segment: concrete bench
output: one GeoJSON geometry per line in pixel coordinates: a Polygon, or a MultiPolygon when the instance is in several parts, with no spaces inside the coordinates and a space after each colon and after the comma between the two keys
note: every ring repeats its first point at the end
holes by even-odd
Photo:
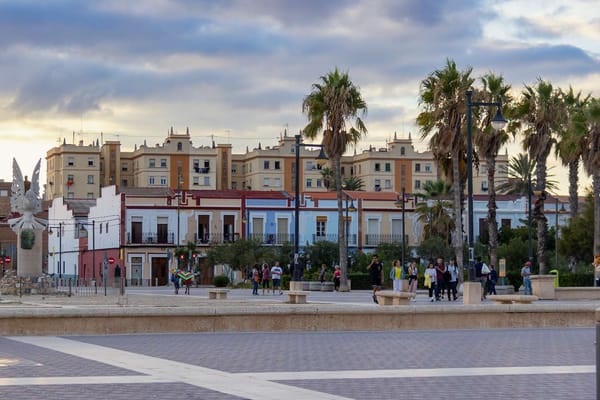
{"type": "Polygon", "coordinates": [[[378,291],[376,294],[378,298],[379,305],[408,305],[411,299],[415,297],[415,294],[411,292],[404,292],[382,291],[378,291]]]}
{"type": "Polygon", "coordinates": [[[528,295],[488,295],[486,298],[498,304],[530,304],[534,301],[538,300],[538,296],[528,295]]]}
{"type": "Polygon", "coordinates": [[[209,299],[214,299],[219,300],[228,298],[227,297],[228,289],[209,289],[208,291],[209,299]]]}
{"type": "Polygon", "coordinates": [[[287,291],[286,293],[288,297],[288,303],[293,304],[305,304],[307,303],[306,299],[309,292],[305,291],[287,291]]]}

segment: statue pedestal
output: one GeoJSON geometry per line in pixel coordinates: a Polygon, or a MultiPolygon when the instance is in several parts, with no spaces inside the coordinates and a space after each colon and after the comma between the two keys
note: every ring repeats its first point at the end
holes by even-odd
{"type": "Polygon", "coordinates": [[[32,249],[23,249],[21,241],[23,236],[21,236],[22,230],[17,231],[17,276],[22,277],[38,277],[42,275],[42,239],[43,229],[34,229],[35,237],[32,249]]]}

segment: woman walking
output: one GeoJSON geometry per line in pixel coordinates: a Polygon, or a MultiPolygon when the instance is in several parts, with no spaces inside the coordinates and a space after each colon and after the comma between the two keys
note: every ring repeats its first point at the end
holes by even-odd
{"type": "Polygon", "coordinates": [[[400,261],[396,259],[396,260],[393,261],[392,269],[390,271],[390,278],[392,279],[393,283],[393,291],[396,292],[401,292],[402,290],[402,280],[401,282],[402,274],[402,269],[400,265],[400,261]]]}
{"type": "Polygon", "coordinates": [[[408,272],[409,278],[408,292],[410,293],[414,293],[415,296],[413,297],[411,301],[416,301],[416,296],[418,281],[418,270],[416,262],[413,261],[410,265],[409,268],[408,272]]]}
{"type": "Polygon", "coordinates": [[[429,298],[430,302],[435,302],[434,292],[436,288],[437,276],[437,272],[432,259],[428,265],[427,269],[425,271],[425,285],[428,289],[429,293],[429,298]]]}

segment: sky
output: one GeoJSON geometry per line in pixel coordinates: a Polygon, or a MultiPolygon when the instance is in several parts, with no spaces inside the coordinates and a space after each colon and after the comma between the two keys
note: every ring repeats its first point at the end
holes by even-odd
{"type": "MultiPolygon", "coordinates": [[[[284,129],[295,135],[307,124],[300,105],[314,83],[336,67],[347,72],[369,106],[365,122],[369,135],[357,147],[358,153],[372,145],[382,148],[392,136],[421,138],[414,119],[420,111],[418,101],[420,82],[452,58],[461,70],[472,66],[474,78],[490,72],[503,75],[517,96],[526,84],[533,85],[538,78],[600,98],[600,3],[596,0],[495,1],[461,0],[301,0],[139,0],[60,1],[0,0],[0,148],[4,149],[0,164],[0,179],[12,181],[12,157],[16,158],[25,175],[30,175],[37,160],[42,159],[42,178],[45,182],[45,152],[63,141],[88,144],[97,140],[120,140],[123,151],[133,151],[134,145],[162,143],[170,127],[183,134],[188,126],[195,146],[230,142],[235,152],[244,152],[247,147],[274,146],[284,129]]],[[[558,165],[550,171],[559,183],[562,195],[567,193],[566,170],[558,165]]],[[[521,151],[519,139],[505,148],[512,156],[521,151]]],[[[428,143],[416,141],[417,149],[424,151],[428,143]]]]}

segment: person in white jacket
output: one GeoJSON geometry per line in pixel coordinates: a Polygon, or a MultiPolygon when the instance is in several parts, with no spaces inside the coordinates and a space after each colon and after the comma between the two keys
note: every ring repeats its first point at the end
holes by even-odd
{"type": "Polygon", "coordinates": [[[435,301],[434,293],[436,286],[436,280],[437,272],[433,260],[430,261],[424,274],[425,278],[425,285],[429,291],[429,298],[431,302],[435,301]]]}

